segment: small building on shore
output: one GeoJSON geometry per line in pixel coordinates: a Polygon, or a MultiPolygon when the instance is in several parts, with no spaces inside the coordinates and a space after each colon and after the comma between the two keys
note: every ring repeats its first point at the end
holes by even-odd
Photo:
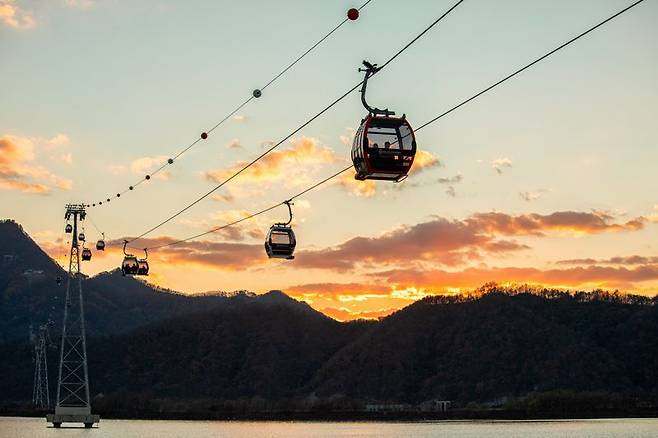
{"type": "Polygon", "coordinates": [[[451,406],[451,401],[445,400],[433,399],[424,402],[419,405],[420,411],[427,412],[445,412],[449,410],[451,406]]]}

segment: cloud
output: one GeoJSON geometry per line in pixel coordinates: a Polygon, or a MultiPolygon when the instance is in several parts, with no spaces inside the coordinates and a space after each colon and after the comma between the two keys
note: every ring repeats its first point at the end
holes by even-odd
{"type": "MultiPolygon", "coordinates": [[[[291,146],[286,149],[272,151],[239,175],[236,182],[242,184],[251,184],[273,183],[283,180],[286,186],[297,186],[311,182],[309,173],[322,165],[345,162],[345,158],[337,155],[331,149],[320,144],[318,139],[307,137],[291,140],[291,146]]],[[[237,172],[246,165],[249,161],[241,161],[226,170],[209,171],[204,173],[205,178],[210,182],[218,184],[237,172]]]]}
{"type": "Polygon", "coordinates": [[[235,196],[229,193],[230,194],[215,194],[211,195],[210,199],[220,202],[228,203],[232,203],[235,199],[235,196]]]}
{"type": "Polygon", "coordinates": [[[572,259],[560,260],[554,263],[560,265],[625,265],[623,266],[634,265],[658,264],[658,256],[647,256],[633,255],[631,256],[617,256],[605,259],[584,258],[578,259],[572,259]]]}
{"type": "Polygon", "coordinates": [[[243,147],[238,138],[233,138],[235,139],[230,140],[226,145],[227,148],[232,149],[238,149],[243,147]]]}
{"type": "MultiPolygon", "coordinates": [[[[114,175],[120,175],[129,172],[135,175],[144,176],[153,172],[167,162],[168,157],[164,155],[160,155],[158,156],[146,156],[135,159],[126,165],[124,164],[112,164],[107,167],[110,173],[114,175]]],[[[163,180],[167,180],[171,177],[171,173],[165,170],[162,170],[153,177],[163,180]]]]}
{"type": "Polygon", "coordinates": [[[441,167],[442,163],[438,157],[427,151],[423,150],[417,150],[412,167],[409,173],[410,175],[418,173],[427,169],[437,167],[441,167]]]}
{"type": "Polygon", "coordinates": [[[463,174],[459,173],[452,177],[443,177],[438,179],[438,183],[447,185],[446,192],[447,196],[456,197],[456,192],[455,185],[463,181],[463,174]]]}
{"type": "Polygon", "coordinates": [[[376,182],[373,180],[367,180],[361,181],[354,178],[355,172],[350,170],[338,176],[337,184],[353,195],[365,197],[373,197],[376,193],[376,182]]]}
{"type": "Polygon", "coordinates": [[[248,120],[248,117],[244,115],[235,115],[234,117],[233,115],[233,120],[237,122],[243,122],[248,120]]]}
{"type": "Polygon", "coordinates": [[[47,143],[52,146],[58,146],[65,145],[70,143],[70,139],[67,135],[60,133],[49,139],[48,138],[47,143]]]}
{"type": "Polygon", "coordinates": [[[0,21],[11,28],[22,30],[31,28],[35,26],[36,22],[30,11],[23,10],[22,8],[18,6],[16,0],[0,0],[0,21]]]}
{"type": "Polygon", "coordinates": [[[536,191],[525,191],[519,192],[519,197],[523,200],[527,202],[535,201],[536,200],[540,199],[543,195],[544,194],[548,192],[549,191],[544,189],[540,189],[536,191]]]}
{"type": "MultiPolygon", "coordinates": [[[[149,261],[153,260],[157,263],[176,265],[196,265],[216,269],[231,271],[240,271],[250,267],[265,264],[269,260],[264,250],[262,243],[254,244],[227,242],[217,242],[206,240],[196,240],[156,249],[149,251],[149,261]]],[[[170,237],[141,238],[135,245],[139,247],[155,247],[176,242],[174,238],[170,237]]],[[[122,246],[123,239],[118,239],[108,244],[122,246]]]]}
{"type": "MultiPolygon", "coordinates": [[[[362,181],[354,179],[354,172],[350,171],[342,174],[337,181],[338,185],[353,195],[365,197],[371,197],[377,194],[377,183],[373,180],[366,180],[362,181]]],[[[421,150],[417,152],[413,165],[408,175],[417,174],[427,169],[443,166],[440,159],[429,152],[421,150]]],[[[399,185],[394,185],[395,189],[400,190],[410,187],[416,186],[407,182],[399,185]]]]}
{"type": "Polygon", "coordinates": [[[511,168],[513,164],[512,160],[508,158],[499,158],[492,161],[492,167],[499,175],[503,173],[503,169],[506,168],[511,168]]]}
{"type": "Polygon", "coordinates": [[[359,319],[370,319],[374,320],[388,316],[400,308],[386,308],[367,311],[359,311],[351,310],[346,307],[342,307],[338,308],[334,307],[324,307],[319,310],[326,315],[338,321],[349,321],[359,319]]]}
{"type": "Polygon", "coordinates": [[[461,220],[454,220],[438,217],[430,221],[413,225],[404,225],[375,237],[355,237],[338,245],[316,250],[301,250],[295,265],[309,268],[328,269],[338,271],[350,271],[358,267],[417,262],[426,262],[451,266],[458,266],[473,261],[481,260],[485,255],[496,254],[500,256],[530,248],[526,245],[508,238],[523,236],[542,237],[549,233],[595,234],[611,232],[634,231],[644,228],[644,218],[638,218],[617,224],[609,217],[600,212],[582,212],[564,211],[546,215],[536,214],[511,215],[502,213],[478,213],[461,220]]]}
{"type": "Polygon", "coordinates": [[[95,2],[94,0],[65,0],[65,4],[69,7],[79,8],[82,9],[86,9],[91,7],[94,6],[95,2]]]}
{"type": "Polygon", "coordinates": [[[345,130],[345,134],[339,136],[339,138],[340,142],[346,146],[351,147],[353,143],[353,141],[356,131],[354,128],[350,127],[346,127],[345,130]]]}
{"type": "Polygon", "coordinates": [[[614,217],[604,212],[597,211],[589,212],[561,211],[545,215],[537,214],[524,214],[515,216],[503,213],[492,212],[475,214],[466,220],[470,224],[475,225],[484,230],[507,235],[531,235],[542,236],[546,232],[567,232],[573,234],[593,234],[624,231],[636,231],[644,228],[645,218],[639,217],[620,223],[613,222],[614,217]]]}
{"type": "Polygon", "coordinates": [[[390,286],[374,284],[350,283],[311,283],[295,285],[286,288],[286,292],[294,297],[298,297],[301,299],[311,297],[321,297],[335,299],[346,296],[360,296],[367,295],[372,297],[377,296],[384,297],[389,295],[391,290],[390,286]]]}
{"type": "Polygon", "coordinates": [[[441,270],[398,269],[369,274],[376,281],[384,281],[394,286],[403,287],[412,287],[428,290],[437,293],[449,288],[473,288],[488,282],[510,283],[528,283],[556,287],[598,287],[630,289],[636,287],[637,283],[658,280],[658,264],[642,265],[632,269],[622,267],[607,267],[597,266],[542,270],[537,268],[515,267],[485,268],[469,268],[459,271],[452,272],[441,270]]]}
{"type": "Polygon", "coordinates": [[[2,135],[0,139],[0,189],[19,190],[28,193],[46,194],[51,192],[53,187],[69,191],[72,187],[72,181],[55,175],[43,166],[31,164],[36,158],[34,141],[30,138],[7,135],[2,135]]]}
{"type": "Polygon", "coordinates": [[[138,158],[132,161],[129,166],[131,173],[138,175],[144,175],[151,172],[151,171],[165,163],[167,159],[167,156],[163,155],[149,157],[149,156],[138,158]]]}
{"type": "Polygon", "coordinates": [[[58,157],[58,160],[66,164],[71,165],[73,164],[73,160],[72,155],[69,151],[69,153],[63,154],[58,157]]]}

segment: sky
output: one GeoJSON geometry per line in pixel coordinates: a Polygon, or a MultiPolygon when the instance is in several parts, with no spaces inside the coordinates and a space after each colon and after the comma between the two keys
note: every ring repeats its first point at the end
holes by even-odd
{"type": "MultiPolygon", "coordinates": [[[[297,247],[295,261],[268,259],[262,246],[269,225],[288,218],[284,207],[203,238],[149,253],[151,283],[184,292],[250,290],[259,293],[278,288],[339,320],[386,315],[426,295],[469,291],[489,282],[581,289],[606,288],[647,295],[658,294],[658,26],[658,2],[646,1],[576,43],[417,133],[418,153],[410,177],[402,183],[354,181],[350,172],[297,199],[293,208],[297,247]]],[[[65,266],[67,249],[63,215],[65,203],[95,203],[125,190],[208,130],[343,19],[348,8],[361,5],[350,1],[244,1],[0,0],[0,197],[0,217],[15,219],[54,258],[65,266]]],[[[218,182],[277,142],[363,78],[357,70],[363,58],[381,64],[454,3],[441,0],[413,1],[371,0],[356,21],[350,21],[230,119],[150,181],[110,203],[90,209],[84,229],[91,242],[105,233],[108,243],[139,235],[214,187],[218,182]]],[[[369,103],[405,114],[413,127],[420,125],[629,4],[628,0],[491,1],[467,0],[368,83],[369,103]]],[[[194,235],[282,201],[349,164],[350,141],[365,112],[356,91],[230,183],[134,245],[153,246],[194,235]]],[[[123,257],[119,248],[95,253],[82,270],[91,275],[118,267],[123,257]]]]}

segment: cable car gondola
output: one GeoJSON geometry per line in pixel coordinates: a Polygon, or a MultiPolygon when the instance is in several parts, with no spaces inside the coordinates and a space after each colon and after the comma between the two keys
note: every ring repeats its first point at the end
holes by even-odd
{"type": "Polygon", "coordinates": [[[138,266],[137,275],[148,275],[149,269],[149,265],[147,261],[148,255],[147,250],[148,249],[144,248],[145,255],[145,259],[138,259],[138,266]]]}
{"type": "Polygon", "coordinates": [[[105,236],[104,238],[104,233],[102,233],[102,239],[99,239],[96,244],[96,249],[100,251],[104,251],[105,247],[105,241],[104,243],[105,236]]]}
{"type": "Polygon", "coordinates": [[[66,224],[65,229],[65,233],[71,234],[73,230],[73,228],[71,224],[66,224]]]}
{"type": "Polygon", "coordinates": [[[291,201],[285,201],[289,211],[289,221],[285,223],[277,223],[271,226],[265,242],[265,249],[269,258],[283,258],[289,260],[295,259],[293,254],[296,246],[296,240],[295,235],[290,225],[292,218],[291,201]]]}
{"type": "Polygon", "coordinates": [[[137,275],[139,266],[138,260],[134,255],[126,253],[126,246],[128,242],[127,240],[124,240],[124,245],[123,249],[124,253],[124,259],[122,263],[121,270],[123,276],[130,275],[137,275]]]}
{"type": "Polygon", "coordinates": [[[81,256],[82,260],[85,261],[89,261],[91,260],[92,254],[91,250],[87,248],[83,248],[83,250],[81,256]]]}
{"type": "Polygon", "coordinates": [[[86,238],[84,233],[79,233],[78,238],[79,241],[85,242],[85,240],[86,238]]]}
{"type": "Polygon", "coordinates": [[[368,79],[378,71],[377,65],[362,61],[366,68],[358,70],[366,73],[360,92],[362,104],[368,111],[368,115],[363,119],[356,133],[352,147],[351,156],[356,171],[355,179],[360,180],[373,179],[399,182],[405,179],[412,166],[416,151],[416,143],[414,133],[404,114],[402,117],[393,117],[395,113],[386,109],[373,108],[368,105],[365,96],[368,79]]]}

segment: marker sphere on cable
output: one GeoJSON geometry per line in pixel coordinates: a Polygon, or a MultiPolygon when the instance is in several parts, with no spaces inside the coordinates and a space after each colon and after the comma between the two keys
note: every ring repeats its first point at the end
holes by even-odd
{"type": "Polygon", "coordinates": [[[359,17],[359,10],[355,8],[352,8],[348,10],[347,15],[348,19],[352,20],[353,21],[358,19],[359,17]]]}
{"type": "Polygon", "coordinates": [[[259,89],[255,89],[252,93],[255,98],[258,98],[262,96],[262,91],[259,89]]]}

